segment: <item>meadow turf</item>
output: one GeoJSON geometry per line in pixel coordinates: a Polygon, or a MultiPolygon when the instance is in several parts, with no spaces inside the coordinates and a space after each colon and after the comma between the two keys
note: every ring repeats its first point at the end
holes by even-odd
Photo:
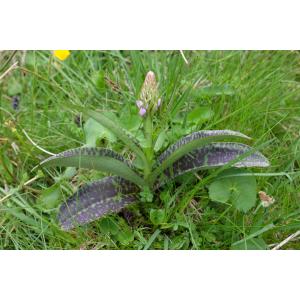
{"type": "MultiPolygon", "coordinates": [[[[300,229],[300,113],[300,52],[294,51],[184,51],[188,64],[184,60],[179,51],[73,51],[67,60],[59,61],[48,51],[3,51],[0,55],[0,249],[252,249],[270,249],[300,229]],[[69,232],[61,231],[57,221],[58,206],[85,183],[104,177],[103,173],[84,169],[62,168],[33,168],[42,160],[49,156],[38,147],[53,153],[89,144],[108,147],[125,155],[129,159],[133,159],[127,148],[104,128],[88,121],[80,113],[66,109],[69,103],[78,104],[101,111],[107,111],[118,117],[119,123],[129,131],[137,132],[141,121],[135,106],[145,75],[150,70],[155,71],[162,96],[162,106],[155,118],[155,139],[161,130],[168,129],[166,141],[156,149],[158,154],[178,138],[193,131],[204,129],[229,129],[241,132],[253,138],[250,144],[258,148],[270,161],[270,168],[251,170],[256,173],[268,173],[263,176],[257,176],[257,191],[264,191],[275,199],[275,203],[267,208],[261,206],[258,197],[256,207],[246,213],[239,212],[232,206],[213,202],[209,199],[208,188],[209,181],[202,183],[202,178],[214,171],[188,175],[156,192],[152,202],[140,202],[119,213],[77,228],[69,232]],[[164,209],[168,219],[164,225],[154,225],[149,216],[151,209],[164,209]],[[205,107],[209,113],[200,123],[194,123],[185,116],[198,107],[205,107]],[[1,76],[14,62],[18,62],[18,67],[1,76]]],[[[300,249],[300,236],[283,245],[282,249],[300,249]]]]}

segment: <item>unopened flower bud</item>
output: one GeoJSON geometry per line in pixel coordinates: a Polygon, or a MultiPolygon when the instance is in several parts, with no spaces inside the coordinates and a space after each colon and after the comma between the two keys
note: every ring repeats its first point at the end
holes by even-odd
{"type": "Polygon", "coordinates": [[[140,100],[136,100],[136,104],[140,111],[139,112],[139,113],[142,117],[148,110],[153,111],[157,110],[157,109],[161,104],[161,99],[159,99],[158,84],[157,84],[155,75],[153,71],[149,71],[146,75],[140,94],[140,100]]]}

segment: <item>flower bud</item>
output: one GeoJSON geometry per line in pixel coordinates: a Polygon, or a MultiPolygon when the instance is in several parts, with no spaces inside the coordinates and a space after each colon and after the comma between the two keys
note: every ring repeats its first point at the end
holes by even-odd
{"type": "Polygon", "coordinates": [[[140,100],[136,100],[136,104],[139,109],[139,113],[141,116],[145,115],[148,110],[153,111],[157,110],[157,109],[161,104],[161,99],[159,99],[158,84],[157,84],[155,75],[153,71],[149,71],[146,75],[140,94],[140,100]]]}

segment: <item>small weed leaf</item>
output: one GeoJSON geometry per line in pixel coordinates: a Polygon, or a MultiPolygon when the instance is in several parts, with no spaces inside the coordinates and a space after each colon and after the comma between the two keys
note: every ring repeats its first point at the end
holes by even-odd
{"type": "Polygon", "coordinates": [[[230,201],[235,208],[243,212],[247,212],[255,205],[256,201],[256,180],[254,176],[242,177],[238,177],[238,176],[222,178],[222,176],[232,175],[235,174],[244,173],[246,172],[241,170],[235,169],[230,169],[225,171],[214,180],[209,186],[209,196],[211,200],[224,203],[230,201]]]}
{"type": "Polygon", "coordinates": [[[113,143],[117,140],[114,134],[113,134],[108,130],[100,124],[93,119],[89,118],[84,125],[84,130],[86,138],[86,146],[91,147],[96,147],[96,143],[98,139],[106,139],[110,142],[113,143]]]}
{"type": "Polygon", "coordinates": [[[127,245],[131,243],[134,239],[134,233],[128,228],[118,231],[115,237],[121,244],[126,246],[127,245]]]}
{"type": "Polygon", "coordinates": [[[166,131],[162,131],[158,136],[154,146],[154,151],[157,152],[162,148],[165,143],[167,139],[167,136],[165,132],[166,131]]]}
{"type": "Polygon", "coordinates": [[[205,122],[209,120],[213,117],[214,113],[209,107],[205,106],[201,107],[198,107],[191,111],[187,116],[187,120],[189,123],[196,124],[200,124],[205,122]]]}
{"type": "Polygon", "coordinates": [[[86,110],[82,108],[83,113],[92,118],[98,122],[109,130],[116,136],[121,140],[123,141],[125,145],[129,147],[135,153],[143,159],[144,158],[144,154],[139,146],[139,144],[137,140],[127,131],[123,128],[118,125],[115,121],[103,114],[101,114],[97,112],[89,110],[86,110]]]}
{"type": "Polygon", "coordinates": [[[42,207],[46,209],[51,209],[56,207],[57,206],[61,199],[61,190],[60,185],[56,183],[57,184],[55,184],[48,188],[43,190],[42,194],[40,195],[39,200],[41,204],[42,207]]]}
{"type": "Polygon", "coordinates": [[[150,212],[150,218],[151,222],[155,225],[159,225],[164,223],[166,219],[166,211],[163,209],[151,209],[150,212]]]}
{"type": "Polygon", "coordinates": [[[126,206],[136,201],[139,189],[138,187],[130,182],[119,177],[112,176],[114,177],[107,177],[101,180],[86,185],[80,189],[61,206],[60,209],[58,218],[62,228],[65,230],[69,230],[80,224],[86,224],[103,216],[110,213],[119,211],[126,206]]]}
{"type": "Polygon", "coordinates": [[[116,221],[115,221],[110,217],[104,217],[99,220],[100,231],[104,234],[113,234],[113,235],[118,233],[119,229],[116,221]]]}

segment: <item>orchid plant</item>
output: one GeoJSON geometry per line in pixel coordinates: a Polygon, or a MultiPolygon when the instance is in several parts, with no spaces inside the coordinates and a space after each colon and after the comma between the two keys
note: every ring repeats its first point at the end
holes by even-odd
{"type": "Polygon", "coordinates": [[[267,167],[269,163],[267,158],[253,148],[243,143],[227,141],[229,139],[249,140],[249,137],[239,132],[230,130],[204,130],[198,131],[181,138],[177,142],[170,146],[157,157],[153,148],[156,142],[153,138],[153,117],[162,104],[154,72],[149,71],[142,86],[139,98],[136,102],[142,120],[144,137],[146,142],[141,145],[137,139],[105,115],[82,107],[74,106],[73,108],[80,111],[85,115],[93,119],[109,130],[127,146],[135,157],[142,161],[142,172],[135,167],[133,163],[111,149],[92,147],[85,147],[68,150],[52,156],[41,162],[40,166],[60,166],[86,168],[99,170],[113,175],[83,186],[60,207],[58,218],[62,229],[69,230],[79,225],[88,223],[110,213],[117,212],[140,199],[142,190],[153,192],[168,182],[183,174],[229,165],[239,168],[248,167],[267,167]]]}

